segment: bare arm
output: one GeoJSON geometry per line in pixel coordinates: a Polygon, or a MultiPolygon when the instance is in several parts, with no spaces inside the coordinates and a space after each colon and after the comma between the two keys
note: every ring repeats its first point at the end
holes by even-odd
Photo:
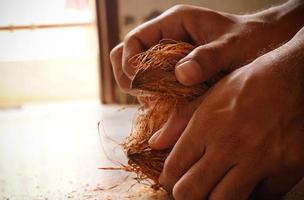
{"type": "Polygon", "coordinates": [[[304,27],[290,41],[278,48],[258,58],[249,64],[229,74],[218,83],[214,87],[194,113],[185,129],[180,132],[172,132],[173,128],[178,122],[167,124],[151,145],[159,147],[173,135],[181,135],[178,140],[165,147],[174,146],[165,163],[164,169],[159,181],[169,190],[173,189],[174,199],[204,199],[247,200],[251,194],[255,190],[259,199],[278,199],[292,188],[304,175],[304,63],[304,27]]]}
{"type": "Polygon", "coordinates": [[[127,35],[121,44],[112,50],[111,55],[111,59],[116,80],[119,85],[123,90],[128,91],[134,71],[128,62],[129,58],[153,45],[157,43],[163,38],[168,38],[196,43],[197,48],[179,63],[176,68],[176,74],[179,81],[187,85],[194,84],[206,80],[215,73],[221,70],[229,71],[248,63],[263,54],[280,45],[291,38],[304,24],[304,0],[291,0],[286,3],[255,14],[247,15],[234,15],[198,7],[181,5],[171,8],[155,19],[143,24],[136,28],[127,35]]]}

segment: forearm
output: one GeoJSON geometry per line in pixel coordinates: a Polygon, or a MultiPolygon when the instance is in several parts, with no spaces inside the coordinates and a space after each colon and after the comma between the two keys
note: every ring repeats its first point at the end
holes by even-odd
{"type": "Polygon", "coordinates": [[[284,45],[279,48],[278,51],[278,55],[281,60],[286,60],[286,65],[280,65],[286,68],[281,70],[287,71],[291,71],[292,72],[294,77],[298,76],[297,77],[304,82],[304,27],[299,31],[298,31],[294,37],[284,45]]]}
{"type": "Polygon", "coordinates": [[[289,42],[284,45],[285,48],[282,48],[283,53],[285,53],[285,56],[289,58],[291,61],[289,66],[288,67],[294,72],[294,76],[297,77],[300,82],[301,82],[302,92],[304,92],[304,27],[301,27],[303,28],[299,31],[297,33],[289,42]]]}
{"type": "Polygon", "coordinates": [[[272,39],[282,43],[287,41],[295,35],[304,25],[304,0],[290,0],[285,3],[271,8],[255,14],[253,16],[261,20],[267,24],[270,24],[272,31],[272,39]]]}

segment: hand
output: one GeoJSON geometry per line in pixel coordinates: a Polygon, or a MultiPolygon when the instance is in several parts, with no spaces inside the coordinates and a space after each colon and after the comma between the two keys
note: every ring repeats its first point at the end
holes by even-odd
{"type": "Polygon", "coordinates": [[[279,48],[257,59],[253,62],[233,72],[217,83],[195,112],[181,136],[174,128],[175,122],[169,120],[164,128],[154,140],[151,146],[163,141],[161,148],[174,147],[166,161],[160,180],[161,184],[168,190],[173,189],[173,195],[176,200],[185,199],[212,199],[238,200],[247,199],[255,188],[260,199],[276,199],[288,191],[304,176],[304,52],[304,27],[293,39],[279,48]],[[169,140],[172,136],[179,139],[174,146],[174,140],[169,140]]]}
{"type": "Polygon", "coordinates": [[[179,5],[171,8],[158,17],[148,22],[143,24],[132,31],[124,38],[123,42],[113,49],[110,56],[116,80],[121,89],[127,92],[129,91],[130,83],[135,69],[127,62],[132,56],[145,50],[154,45],[164,38],[168,38],[178,40],[191,42],[198,46],[196,49],[178,63],[176,69],[176,75],[179,81],[186,85],[195,84],[206,80],[220,70],[229,71],[248,63],[256,58],[261,54],[266,52],[276,47],[293,36],[303,25],[303,1],[292,0],[280,6],[275,7],[259,13],[251,15],[236,15],[219,12],[199,7],[179,5]]]}

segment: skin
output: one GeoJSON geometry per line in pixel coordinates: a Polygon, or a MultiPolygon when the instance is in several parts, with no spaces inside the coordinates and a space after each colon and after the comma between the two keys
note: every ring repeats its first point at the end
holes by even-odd
{"type": "MultiPolygon", "coordinates": [[[[220,81],[204,99],[192,116],[185,129],[181,132],[163,130],[160,137],[170,138],[170,134],[181,135],[175,144],[173,149],[166,161],[160,180],[167,190],[172,190],[174,198],[178,200],[187,199],[248,199],[254,188],[260,184],[257,189],[258,199],[275,199],[284,194],[304,176],[304,67],[304,27],[293,39],[283,46],[260,57],[251,63],[231,73],[220,81]]],[[[174,126],[175,122],[169,121],[164,128],[174,126]]]]}
{"type": "Polygon", "coordinates": [[[150,140],[150,146],[155,149],[174,148],[165,163],[160,181],[167,190],[172,192],[175,199],[247,199],[254,189],[259,199],[276,199],[287,191],[303,177],[304,146],[303,109],[303,101],[304,59],[303,50],[304,42],[303,29],[299,32],[304,22],[303,0],[294,0],[268,10],[251,15],[233,15],[196,7],[186,6],[175,6],[157,18],[138,27],[128,34],[122,43],[113,49],[110,55],[116,80],[122,90],[129,92],[130,81],[134,73],[134,69],[128,63],[129,58],[157,43],[162,37],[191,42],[197,45],[196,49],[178,63],[176,67],[176,77],[182,84],[191,85],[204,81],[220,70],[232,72],[214,86],[208,94],[195,101],[177,108],[163,128],[156,133],[150,140]]]}
{"type": "Polygon", "coordinates": [[[180,5],[171,8],[158,17],[139,26],[129,33],[124,39],[122,43],[118,45],[111,51],[110,56],[115,77],[118,84],[123,91],[129,92],[130,83],[135,71],[128,62],[131,57],[141,52],[158,43],[161,39],[166,38],[191,42],[199,46],[186,57],[179,62],[176,68],[176,75],[179,81],[186,85],[191,85],[206,80],[215,73],[221,70],[232,70],[250,62],[262,54],[267,52],[283,43],[291,38],[304,24],[303,16],[304,8],[302,0],[298,2],[295,0],[280,6],[252,15],[235,15],[214,11],[199,7],[180,5]],[[191,76],[191,70],[184,70],[179,66],[186,61],[192,61],[200,66],[191,66],[190,68],[199,70],[196,76],[191,76]],[[187,78],[187,73],[190,77],[187,78]]]}

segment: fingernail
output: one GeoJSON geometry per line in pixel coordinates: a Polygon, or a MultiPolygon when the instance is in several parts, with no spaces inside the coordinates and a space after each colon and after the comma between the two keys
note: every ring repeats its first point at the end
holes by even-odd
{"type": "Polygon", "coordinates": [[[155,132],[149,140],[150,141],[148,141],[150,146],[153,146],[157,140],[157,139],[161,133],[161,130],[157,130],[159,131],[155,132]]]}
{"type": "Polygon", "coordinates": [[[180,64],[176,67],[176,77],[178,80],[180,82],[186,85],[190,85],[193,84],[198,83],[201,75],[202,71],[198,63],[194,60],[189,60],[180,64]]]}

